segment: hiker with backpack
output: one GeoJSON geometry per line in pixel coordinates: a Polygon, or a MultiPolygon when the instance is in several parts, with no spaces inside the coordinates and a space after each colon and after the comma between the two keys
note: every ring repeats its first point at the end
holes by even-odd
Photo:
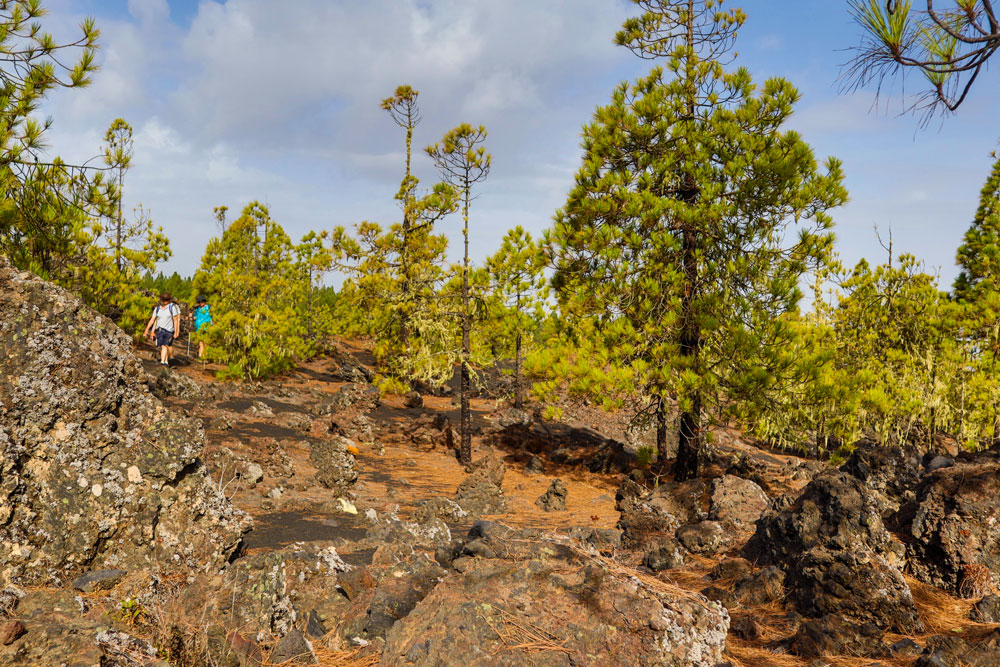
{"type": "Polygon", "coordinates": [[[160,364],[169,367],[169,361],[173,353],[172,347],[174,338],[179,332],[181,311],[180,306],[174,303],[169,293],[162,293],[160,297],[160,302],[154,309],[151,317],[144,331],[144,335],[150,337],[160,349],[160,364]]]}
{"type": "MultiPolygon", "coordinates": [[[[206,296],[200,295],[197,299],[195,307],[192,314],[195,332],[201,331],[203,327],[210,325],[213,322],[206,296]]],[[[198,355],[199,359],[204,356],[205,348],[205,344],[204,340],[198,340],[198,355]]]]}

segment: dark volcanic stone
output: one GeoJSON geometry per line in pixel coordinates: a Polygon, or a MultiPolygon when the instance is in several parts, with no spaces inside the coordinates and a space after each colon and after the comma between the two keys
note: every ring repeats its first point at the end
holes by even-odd
{"type": "Polygon", "coordinates": [[[1000,596],[994,595],[987,595],[975,604],[970,613],[971,620],[982,623],[1000,623],[1000,596]]]}
{"type": "Polygon", "coordinates": [[[791,641],[791,647],[794,653],[803,657],[818,657],[838,655],[846,655],[875,658],[885,655],[886,648],[882,641],[882,632],[872,624],[855,624],[844,621],[841,617],[831,614],[818,619],[804,621],[791,641]]]}
{"type": "Polygon", "coordinates": [[[896,642],[888,647],[888,653],[894,657],[917,657],[922,653],[923,648],[910,638],[905,638],[896,642]]]}
{"type": "Polygon", "coordinates": [[[555,479],[545,493],[536,500],[535,504],[539,507],[548,512],[553,511],[562,511],[566,509],[566,501],[568,492],[561,479],[555,479]]]}
{"type": "Polygon", "coordinates": [[[994,587],[999,583],[1000,565],[1000,464],[985,458],[937,470],[924,476],[916,492],[916,508],[911,522],[905,529],[907,533],[907,565],[918,579],[958,594],[967,566],[973,565],[986,566],[994,587]]]}
{"type": "Polygon", "coordinates": [[[915,667],[995,667],[1000,664],[1000,629],[994,629],[990,634],[974,643],[955,636],[936,635],[929,638],[923,653],[914,663],[915,667]]]}
{"type": "Polygon", "coordinates": [[[671,569],[683,566],[686,561],[685,552],[678,541],[673,538],[662,538],[649,546],[644,556],[643,563],[646,567],[655,572],[671,569]]]}
{"type": "Polygon", "coordinates": [[[277,664],[291,662],[295,664],[317,664],[318,661],[308,640],[296,629],[292,628],[290,632],[277,643],[270,657],[270,663],[277,664]]]}
{"type": "Polygon", "coordinates": [[[677,528],[676,537],[687,550],[694,554],[709,555],[714,554],[726,540],[726,534],[723,528],[717,521],[703,521],[698,523],[690,524],[677,528]]]}
{"type": "Polygon", "coordinates": [[[900,572],[902,546],[891,539],[882,522],[879,502],[861,480],[842,471],[832,471],[818,475],[805,489],[801,496],[785,510],[768,514],[758,522],[756,532],[743,551],[751,560],[780,567],[786,572],[785,583],[798,610],[806,615],[843,614],[847,620],[857,624],[871,623],[882,629],[891,629],[902,634],[918,633],[922,628],[909,588],[900,572]]]}
{"type": "Polygon", "coordinates": [[[77,590],[85,592],[91,592],[110,589],[115,586],[126,576],[127,572],[123,570],[96,570],[84,574],[73,580],[72,587],[77,590]]]}
{"type": "Polygon", "coordinates": [[[912,499],[920,477],[920,467],[921,457],[915,449],[881,445],[869,440],[856,443],[853,453],[840,469],[860,479],[868,489],[875,493],[884,518],[898,509],[902,504],[912,499]]]}

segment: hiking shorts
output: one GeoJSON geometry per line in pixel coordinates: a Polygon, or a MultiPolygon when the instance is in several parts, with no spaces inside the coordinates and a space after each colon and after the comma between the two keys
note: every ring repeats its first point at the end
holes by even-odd
{"type": "Polygon", "coordinates": [[[163,328],[157,328],[155,334],[157,346],[171,346],[174,338],[174,332],[163,328]]]}

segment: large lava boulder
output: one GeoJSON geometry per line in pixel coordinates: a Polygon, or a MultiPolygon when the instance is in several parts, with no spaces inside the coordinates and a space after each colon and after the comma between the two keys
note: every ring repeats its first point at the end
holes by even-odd
{"type": "Polygon", "coordinates": [[[830,471],[815,478],[792,505],[781,511],[766,515],[757,523],[757,531],[745,547],[746,557],[760,564],[774,565],[784,569],[789,595],[801,613],[814,617],[835,614],[858,623],[870,623],[883,630],[888,629],[901,633],[912,633],[922,629],[910,590],[901,573],[903,547],[889,536],[880,518],[880,506],[859,479],[844,472],[830,471]]]}
{"type": "Polygon", "coordinates": [[[142,569],[156,564],[203,569],[222,566],[237,548],[250,520],[236,510],[209,477],[199,458],[206,441],[198,421],[172,415],[150,393],[142,367],[131,351],[131,340],[111,322],[93,311],[69,292],[14,269],[0,257],[0,503],[0,582],[15,580],[22,584],[58,583],[87,569],[142,569]]]}
{"type": "Polygon", "coordinates": [[[633,572],[572,546],[570,542],[528,531],[513,531],[497,524],[479,523],[472,530],[462,555],[453,562],[453,570],[409,614],[388,630],[382,665],[440,665],[445,655],[448,663],[472,666],[596,664],[713,667],[721,662],[729,625],[728,612],[718,604],[650,578],[638,579],[633,572]]]}
{"type": "Polygon", "coordinates": [[[908,526],[907,555],[910,568],[914,576],[930,584],[956,592],[962,592],[964,578],[971,572],[988,572],[993,585],[1000,583],[1000,469],[1000,462],[983,457],[978,460],[936,470],[926,476],[917,489],[913,519],[908,526]]]}
{"type": "Polygon", "coordinates": [[[867,440],[856,443],[853,453],[840,469],[860,479],[874,495],[884,517],[898,510],[901,505],[913,499],[915,490],[920,479],[921,456],[914,448],[882,446],[877,443],[867,440]]]}

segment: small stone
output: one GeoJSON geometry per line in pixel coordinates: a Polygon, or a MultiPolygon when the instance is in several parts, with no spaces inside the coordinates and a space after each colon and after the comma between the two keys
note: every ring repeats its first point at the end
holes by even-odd
{"type": "Polygon", "coordinates": [[[683,566],[685,562],[684,552],[677,540],[672,538],[664,538],[651,545],[644,557],[643,563],[646,567],[655,572],[671,569],[683,566]]]}
{"type": "Polygon", "coordinates": [[[355,505],[350,501],[345,498],[341,497],[337,499],[340,508],[343,512],[354,515],[358,515],[358,511],[355,505]]]}
{"type": "Polygon", "coordinates": [[[126,576],[127,572],[122,570],[94,570],[96,571],[87,572],[73,580],[72,587],[77,590],[84,592],[92,592],[111,589],[119,583],[126,576]]]}
{"type": "Polygon", "coordinates": [[[249,463],[246,467],[243,476],[244,479],[251,487],[262,481],[264,477],[264,472],[261,466],[256,463],[249,463]]]}
{"type": "Polygon", "coordinates": [[[976,603],[970,613],[970,619],[977,622],[984,623],[1000,623],[1000,596],[994,595],[987,595],[976,603]]]}
{"type": "Polygon", "coordinates": [[[760,627],[754,619],[748,616],[741,616],[734,619],[730,625],[730,634],[748,641],[756,641],[761,638],[760,627]]]}
{"type": "Polygon", "coordinates": [[[318,639],[326,635],[328,631],[322,620],[315,610],[311,610],[308,616],[306,631],[306,634],[310,637],[318,639]]]}
{"type": "Polygon", "coordinates": [[[404,407],[414,409],[422,408],[424,405],[423,399],[420,393],[415,391],[409,391],[404,398],[404,407]]]}
{"type": "Polygon", "coordinates": [[[953,467],[955,464],[954,459],[941,455],[937,455],[930,460],[926,467],[927,472],[932,472],[944,468],[953,467]]]}
{"type": "Polygon", "coordinates": [[[272,488],[268,494],[269,499],[277,500],[282,497],[282,490],[280,487],[272,488]]]}
{"type": "Polygon", "coordinates": [[[25,626],[18,620],[11,620],[0,625],[0,645],[8,646],[25,634],[26,630],[25,626]]]}
{"type": "Polygon", "coordinates": [[[318,663],[311,644],[302,634],[299,630],[293,627],[291,631],[277,643],[270,657],[270,663],[281,664],[288,662],[295,664],[306,664],[310,665],[318,663]]]}
{"type": "Polygon", "coordinates": [[[91,489],[91,491],[95,497],[100,497],[103,492],[103,486],[100,484],[94,484],[91,489]]]}
{"type": "Polygon", "coordinates": [[[524,472],[526,474],[532,475],[544,473],[545,467],[542,459],[535,455],[530,459],[525,467],[524,472]]]}
{"type": "Polygon", "coordinates": [[[138,467],[133,465],[127,469],[127,477],[129,482],[133,484],[139,484],[143,482],[143,478],[141,472],[138,467]]]}
{"type": "Polygon", "coordinates": [[[555,479],[545,493],[536,500],[535,504],[546,512],[557,511],[562,511],[566,509],[566,500],[568,492],[561,479],[555,479]]]}
{"type": "Polygon", "coordinates": [[[888,651],[894,657],[916,657],[922,654],[923,650],[922,647],[910,638],[905,638],[889,646],[888,651]]]}
{"type": "Polygon", "coordinates": [[[721,547],[726,538],[725,531],[719,523],[707,520],[698,523],[688,524],[677,529],[676,537],[687,550],[695,554],[712,555],[721,547]]]}

